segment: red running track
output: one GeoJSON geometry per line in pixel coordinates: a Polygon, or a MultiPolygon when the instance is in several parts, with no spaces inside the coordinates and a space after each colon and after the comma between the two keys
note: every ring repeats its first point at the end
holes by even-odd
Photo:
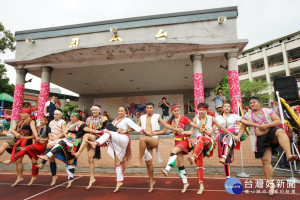
{"type": "MultiPolygon", "coordinates": [[[[101,199],[110,200],[121,199],[123,200],[128,199],[132,200],[137,199],[141,200],[152,199],[157,200],[161,199],[166,200],[173,200],[182,199],[186,200],[193,199],[202,199],[243,200],[257,200],[262,199],[266,200],[271,199],[299,199],[300,195],[300,186],[296,184],[295,194],[275,194],[272,198],[267,194],[247,194],[243,193],[239,195],[233,195],[226,192],[224,188],[225,179],[219,178],[208,178],[204,179],[205,189],[202,195],[196,195],[199,186],[196,178],[194,177],[188,179],[190,185],[186,193],[181,194],[182,184],[181,179],[174,177],[167,178],[163,177],[155,177],[156,182],[154,191],[150,193],[147,192],[149,184],[148,178],[144,176],[138,177],[137,176],[125,177],[124,185],[121,188],[117,193],[113,193],[116,182],[115,181],[115,177],[109,176],[96,176],[97,181],[90,190],[86,190],[85,188],[89,181],[89,176],[76,176],[71,188],[66,189],[67,177],[63,175],[60,175],[56,185],[52,187],[49,186],[51,179],[51,175],[39,175],[37,179],[32,186],[28,187],[27,184],[30,179],[30,175],[25,175],[22,183],[14,187],[9,186],[16,180],[16,174],[10,174],[2,173],[0,176],[0,199],[3,200],[36,199],[43,200],[41,199],[69,200],[67,199],[74,200],[78,199],[82,200],[87,199],[101,199]]],[[[241,180],[243,186],[245,180],[241,180]]]]}

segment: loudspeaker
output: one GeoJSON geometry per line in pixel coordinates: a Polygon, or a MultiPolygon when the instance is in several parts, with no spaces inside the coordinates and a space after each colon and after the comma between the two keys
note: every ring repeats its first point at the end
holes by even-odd
{"type": "MultiPolygon", "coordinates": [[[[295,76],[288,76],[284,77],[279,77],[274,79],[274,90],[275,92],[277,91],[279,92],[279,96],[287,101],[294,101],[299,99],[299,95],[297,81],[295,76]]],[[[273,93],[275,94],[275,99],[277,99],[276,94],[277,93],[273,93]]]]}

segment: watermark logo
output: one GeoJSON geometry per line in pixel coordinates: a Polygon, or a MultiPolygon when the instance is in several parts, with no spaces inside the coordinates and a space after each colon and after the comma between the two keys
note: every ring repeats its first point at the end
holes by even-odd
{"type": "Polygon", "coordinates": [[[228,178],[225,183],[225,189],[228,193],[233,194],[241,194],[243,190],[243,187],[240,180],[238,178],[232,177],[233,178],[228,178]]]}

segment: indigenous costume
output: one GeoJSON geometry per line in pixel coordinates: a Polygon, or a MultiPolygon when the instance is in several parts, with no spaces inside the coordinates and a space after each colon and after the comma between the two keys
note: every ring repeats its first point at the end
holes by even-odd
{"type": "MultiPolygon", "coordinates": [[[[258,158],[262,158],[267,148],[271,147],[273,151],[275,149],[279,146],[278,142],[277,144],[273,144],[272,142],[275,136],[276,130],[277,132],[278,127],[273,127],[265,134],[261,136],[257,136],[256,130],[257,131],[256,127],[254,127],[250,126],[250,135],[252,152],[253,150],[255,153],[255,157],[258,158]]],[[[260,125],[265,124],[272,122],[271,116],[275,113],[275,112],[270,109],[266,108],[260,108],[260,112],[258,114],[254,114],[252,110],[245,114],[243,118],[243,119],[256,123],[260,125]]]]}
{"type": "MultiPolygon", "coordinates": [[[[7,141],[7,142],[10,146],[13,149],[6,149],[7,152],[11,154],[11,156],[12,156],[16,155],[14,154],[21,150],[21,148],[32,144],[32,139],[21,138],[21,139],[14,138],[13,140],[7,141]]],[[[29,117],[27,119],[18,121],[16,127],[16,132],[17,132],[23,136],[32,136],[32,131],[30,125],[32,119],[29,117]]],[[[22,113],[26,113],[29,115],[30,115],[30,109],[24,108],[22,111],[22,113]]]]}
{"type": "MultiPolygon", "coordinates": [[[[175,147],[181,149],[184,155],[188,154],[194,147],[194,143],[190,140],[190,136],[188,135],[182,134],[179,132],[177,132],[173,131],[175,136],[175,147]]],[[[168,121],[166,122],[176,128],[180,128],[184,130],[185,126],[190,124],[191,122],[192,121],[188,118],[184,116],[180,116],[178,120],[175,119],[171,121],[168,121]]],[[[169,172],[170,171],[172,167],[174,167],[176,163],[177,155],[173,153],[171,153],[166,167],[165,170],[169,172]]],[[[182,166],[178,168],[179,177],[182,178],[183,184],[187,184],[188,183],[187,180],[186,171],[184,166],[182,166]]],[[[173,107],[170,109],[173,110],[173,107]]]]}
{"type": "MultiPolygon", "coordinates": [[[[240,143],[236,143],[236,142],[232,137],[232,136],[228,134],[221,130],[219,130],[219,132],[215,139],[218,144],[218,156],[219,158],[223,158],[225,159],[224,170],[226,177],[226,178],[230,178],[230,163],[232,163],[234,158],[234,148],[239,150],[240,148],[240,143]]],[[[220,115],[216,117],[216,120],[229,131],[235,135],[237,135],[235,128],[236,123],[241,121],[242,117],[238,115],[234,114],[230,114],[228,117],[220,115]]]]}
{"type": "MultiPolygon", "coordinates": [[[[51,127],[51,133],[49,134],[50,138],[49,144],[52,146],[55,146],[61,140],[57,139],[56,140],[52,139],[55,138],[63,132],[62,126],[67,123],[62,119],[58,119],[60,120],[52,120],[49,124],[50,129],[51,127]]],[[[55,161],[54,162],[50,162],[50,168],[52,176],[54,176],[56,175],[57,165],[55,161]]],[[[44,154],[46,154],[52,149],[49,149],[47,148],[44,154]]],[[[41,164],[46,164],[47,161],[46,160],[42,160],[41,164]]],[[[60,114],[62,113],[58,110],[54,111],[57,112],[59,112],[60,114]]]]}
{"type": "MultiPolygon", "coordinates": [[[[152,131],[158,131],[160,130],[159,119],[160,115],[158,114],[153,114],[151,118],[152,131]]],[[[140,116],[141,124],[141,126],[145,131],[146,127],[146,122],[147,114],[140,116]]],[[[151,160],[152,159],[152,155],[146,149],[144,155],[144,160],[147,161],[151,160]]],[[[159,152],[158,147],[154,149],[156,149],[157,161],[158,163],[162,162],[162,160],[159,152]]],[[[153,138],[157,138],[158,140],[158,136],[156,134],[155,136],[150,136],[153,138]]]]}
{"type": "MultiPolygon", "coordinates": [[[[129,134],[120,134],[114,131],[111,131],[111,135],[110,136],[107,132],[106,134],[104,129],[104,134],[96,140],[100,145],[104,144],[107,140],[108,142],[109,140],[108,153],[114,160],[114,154],[116,155],[121,162],[121,166],[116,166],[117,182],[121,182],[124,180],[123,173],[125,169],[125,165],[130,161],[131,157],[131,142],[129,134]]],[[[126,130],[131,127],[132,128],[136,131],[141,133],[141,134],[145,131],[141,127],[136,124],[130,119],[126,117],[124,119],[120,121],[115,120],[111,123],[116,127],[125,130],[126,130]]]]}
{"type": "Polygon", "coordinates": [[[201,120],[200,116],[198,116],[194,119],[196,119],[196,123],[199,127],[199,129],[196,129],[195,132],[196,141],[196,145],[194,149],[193,155],[195,158],[195,162],[197,165],[197,174],[199,182],[199,183],[203,183],[203,156],[211,157],[216,146],[214,140],[204,132],[207,131],[212,131],[212,127],[213,123],[212,120],[212,116],[208,115],[207,114],[205,120],[201,120]],[[206,143],[208,145],[203,145],[206,143]]]}
{"type": "MultiPolygon", "coordinates": [[[[34,137],[34,144],[29,145],[21,148],[21,150],[11,156],[10,160],[13,162],[15,162],[26,154],[32,159],[38,160],[38,155],[43,154],[45,150],[47,145],[47,141],[43,142],[38,141],[37,138],[47,139],[49,134],[51,131],[51,129],[47,126],[43,126],[45,127],[38,127],[37,130],[38,130],[37,137],[39,138],[34,137]]],[[[36,163],[32,163],[32,177],[35,177],[37,174],[38,176],[38,168],[36,167],[37,163],[35,162],[36,163]]]]}
{"type": "MultiPolygon", "coordinates": [[[[87,118],[86,123],[87,127],[88,127],[92,130],[102,130],[107,127],[107,125],[111,122],[109,122],[107,117],[105,116],[99,115],[101,116],[95,117],[91,116],[87,118]]],[[[97,146],[95,150],[95,153],[94,158],[99,159],[101,158],[101,155],[100,146],[97,146]]],[[[95,135],[95,140],[96,140],[101,136],[102,136],[104,132],[103,131],[100,133],[91,133],[95,135]]],[[[114,128],[110,131],[116,131],[116,129],[114,128]]],[[[106,146],[106,143],[105,143],[101,146],[106,146]]],[[[88,151],[90,149],[89,145],[88,147],[88,151]]]]}
{"type": "MultiPolygon", "coordinates": [[[[77,160],[75,160],[73,164],[68,164],[67,161],[74,159],[74,157],[71,152],[75,152],[80,148],[81,140],[81,139],[85,133],[84,131],[84,127],[86,126],[85,122],[80,121],[74,122],[76,123],[69,122],[66,127],[68,134],[72,138],[64,138],[59,140],[58,144],[57,144],[45,155],[49,158],[56,154],[57,154],[57,158],[66,163],[66,169],[68,176],[68,180],[72,180],[74,176],[75,168],[76,163],[77,165],[77,160]]],[[[71,113],[76,116],[79,114],[75,113],[71,113]]]]}

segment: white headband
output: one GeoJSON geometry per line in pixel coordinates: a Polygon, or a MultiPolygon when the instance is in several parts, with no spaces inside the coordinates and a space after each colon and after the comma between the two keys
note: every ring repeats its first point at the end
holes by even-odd
{"type": "Polygon", "coordinates": [[[62,112],[59,110],[55,110],[54,113],[57,114],[62,115],[62,112]]]}
{"type": "Polygon", "coordinates": [[[92,109],[96,109],[100,111],[100,107],[96,106],[92,106],[91,109],[92,111],[92,109]]]}

